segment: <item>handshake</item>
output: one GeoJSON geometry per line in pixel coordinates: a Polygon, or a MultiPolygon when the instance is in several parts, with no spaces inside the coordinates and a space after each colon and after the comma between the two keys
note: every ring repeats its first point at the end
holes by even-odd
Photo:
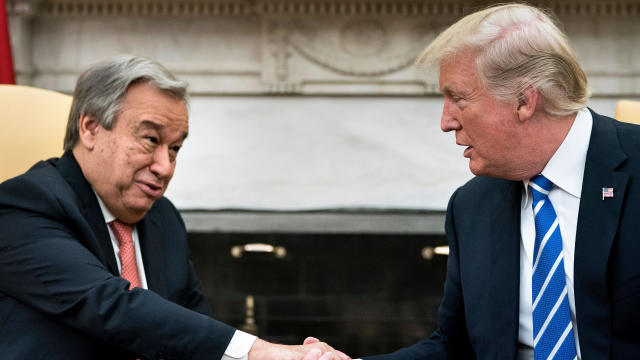
{"type": "Polygon", "coordinates": [[[303,345],[281,345],[270,343],[257,338],[248,355],[248,360],[340,360],[350,360],[350,357],[313,337],[309,337],[304,340],[303,345]]]}

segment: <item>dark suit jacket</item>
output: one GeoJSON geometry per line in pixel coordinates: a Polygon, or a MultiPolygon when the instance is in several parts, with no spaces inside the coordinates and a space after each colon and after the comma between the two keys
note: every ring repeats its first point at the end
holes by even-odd
{"type": "MultiPolygon", "coordinates": [[[[578,334],[583,360],[620,359],[640,359],[640,126],[625,124],[592,112],[593,126],[586,162],[578,219],[575,249],[574,284],[578,334]],[[602,187],[614,187],[614,197],[602,199],[602,187]]],[[[450,248],[443,300],[439,310],[439,328],[429,337],[412,346],[388,355],[375,356],[368,359],[516,359],[519,327],[519,313],[520,209],[523,182],[484,177],[476,177],[457,190],[450,199],[445,226],[450,248]]]]}
{"type": "Polygon", "coordinates": [[[72,154],[66,153],[60,158],[38,163],[25,174],[0,184],[0,359],[112,359],[220,359],[234,333],[234,329],[211,318],[210,311],[188,257],[185,227],[178,212],[166,198],[159,199],[137,225],[148,284],[150,291],[137,288],[128,292],[129,283],[118,275],[116,260],[105,222],[95,195],[72,154]]]}

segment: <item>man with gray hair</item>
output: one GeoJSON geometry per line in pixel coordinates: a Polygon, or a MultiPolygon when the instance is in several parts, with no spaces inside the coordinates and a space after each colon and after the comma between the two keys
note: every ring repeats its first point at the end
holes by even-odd
{"type": "Polygon", "coordinates": [[[290,346],[270,344],[213,319],[188,256],[185,226],[177,210],[163,195],[173,175],[178,153],[188,134],[186,83],[178,80],[159,63],[140,57],[123,56],[93,66],[80,76],[75,90],[65,138],[63,157],[40,162],[27,172],[0,185],[0,355],[3,359],[247,359],[349,359],[324,343],[290,346]]]}
{"type": "Polygon", "coordinates": [[[391,354],[375,356],[369,359],[640,359],[640,353],[640,244],[638,220],[640,216],[640,126],[620,123],[586,108],[588,97],[587,80],[565,36],[545,12],[525,4],[507,4],[489,8],[466,16],[440,34],[424,51],[419,63],[439,65],[439,84],[444,97],[441,125],[443,132],[455,131],[456,143],[465,147],[464,154],[475,177],[453,194],[448,206],[445,226],[450,248],[443,299],[439,311],[438,328],[430,337],[391,354]]]}

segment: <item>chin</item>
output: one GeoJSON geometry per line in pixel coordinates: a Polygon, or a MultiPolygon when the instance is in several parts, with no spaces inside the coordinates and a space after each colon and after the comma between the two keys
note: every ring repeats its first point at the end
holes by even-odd
{"type": "Polygon", "coordinates": [[[127,214],[127,218],[136,220],[132,222],[137,222],[143,218],[152,206],[155,201],[153,201],[146,199],[146,201],[140,201],[140,200],[127,204],[126,208],[127,214]]]}
{"type": "Polygon", "coordinates": [[[472,174],[476,176],[488,176],[486,169],[485,169],[481,167],[475,166],[471,163],[469,164],[469,168],[472,174]]]}
{"type": "Polygon", "coordinates": [[[495,166],[491,167],[489,163],[482,163],[477,160],[471,160],[469,164],[469,168],[472,173],[476,176],[481,176],[501,178],[505,178],[505,171],[495,166]]]}
{"type": "Polygon", "coordinates": [[[119,219],[127,223],[133,224],[143,219],[146,214],[148,210],[142,211],[135,210],[129,209],[129,211],[127,211],[126,218],[119,219]]]}

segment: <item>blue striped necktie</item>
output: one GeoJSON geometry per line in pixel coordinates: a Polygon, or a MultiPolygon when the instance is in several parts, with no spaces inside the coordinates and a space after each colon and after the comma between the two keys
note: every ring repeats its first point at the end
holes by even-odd
{"type": "Polygon", "coordinates": [[[532,205],[534,214],[536,235],[535,240],[532,277],[532,295],[534,350],[535,360],[559,359],[577,359],[565,277],[562,241],[557,215],[548,197],[549,192],[552,187],[553,183],[541,174],[531,179],[529,184],[533,197],[532,205]]]}

